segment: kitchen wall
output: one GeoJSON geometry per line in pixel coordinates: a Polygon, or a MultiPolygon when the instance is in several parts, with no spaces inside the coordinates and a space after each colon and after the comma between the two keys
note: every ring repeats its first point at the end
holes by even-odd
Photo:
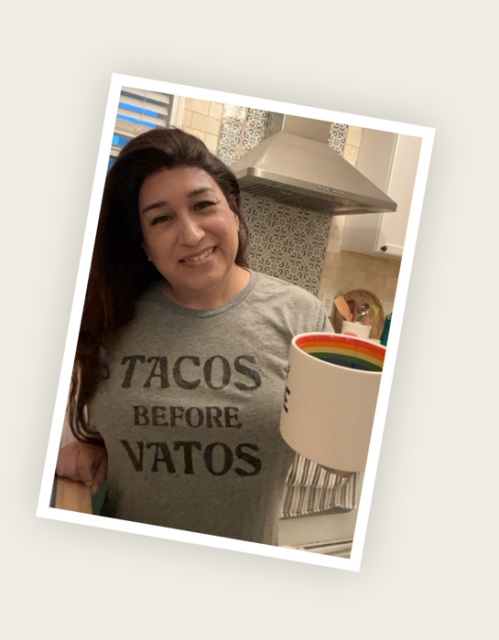
{"type": "Polygon", "coordinates": [[[222,120],[223,104],[190,98],[185,98],[182,119],[182,129],[188,133],[194,135],[203,141],[212,153],[216,153],[217,151],[222,120]]]}
{"type": "MultiPolygon", "coordinates": [[[[346,293],[353,289],[368,289],[378,296],[386,313],[392,311],[399,270],[399,261],[373,257],[341,251],[341,242],[346,216],[333,216],[302,208],[283,205],[269,199],[259,198],[243,193],[242,202],[243,214],[248,223],[251,239],[249,255],[250,267],[293,282],[319,296],[324,292],[335,295],[340,292],[346,293]]],[[[280,128],[282,114],[194,99],[185,98],[182,128],[203,140],[210,150],[230,166],[251,148],[280,128]]],[[[332,122],[327,143],[355,167],[362,138],[362,128],[332,122]]]]}

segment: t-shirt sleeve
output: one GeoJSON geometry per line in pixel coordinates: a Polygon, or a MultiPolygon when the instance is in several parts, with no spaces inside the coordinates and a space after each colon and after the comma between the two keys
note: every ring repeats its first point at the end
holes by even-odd
{"type": "Polygon", "coordinates": [[[318,322],[316,331],[320,332],[331,333],[335,333],[334,329],[326,313],[324,306],[320,303],[318,322]]]}

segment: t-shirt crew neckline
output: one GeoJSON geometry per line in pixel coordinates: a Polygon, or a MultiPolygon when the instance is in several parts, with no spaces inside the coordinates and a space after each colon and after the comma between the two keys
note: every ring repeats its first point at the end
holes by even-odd
{"type": "Polygon", "coordinates": [[[231,299],[224,304],[211,309],[200,310],[192,309],[182,306],[168,299],[164,294],[162,290],[163,282],[158,286],[157,291],[161,299],[163,305],[170,311],[185,316],[200,318],[211,317],[224,313],[242,303],[253,290],[257,282],[259,274],[251,269],[245,269],[250,273],[250,278],[244,289],[231,299]]]}

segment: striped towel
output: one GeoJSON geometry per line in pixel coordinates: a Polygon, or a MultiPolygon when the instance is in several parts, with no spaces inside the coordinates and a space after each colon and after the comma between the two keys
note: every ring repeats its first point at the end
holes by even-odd
{"type": "Polygon", "coordinates": [[[338,507],[350,510],[356,508],[356,494],[358,474],[345,478],[328,472],[321,466],[297,454],[288,474],[281,509],[280,518],[288,518],[302,516],[327,510],[334,507],[338,507]]]}

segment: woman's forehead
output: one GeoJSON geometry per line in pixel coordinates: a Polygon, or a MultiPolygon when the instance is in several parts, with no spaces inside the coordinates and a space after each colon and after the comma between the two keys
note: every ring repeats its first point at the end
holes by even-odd
{"type": "Polygon", "coordinates": [[[215,180],[204,169],[196,167],[177,167],[172,169],[164,169],[147,177],[144,181],[141,188],[141,192],[153,190],[167,190],[184,191],[188,192],[194,188],[209,187],[215,189],[219,189],[215,180]]]}
{"type": "Polygon", "coordinates": [[[160,201],[167,203],[171,200],[179,198],[191,198],[203,193],[215,193],[218,197],[223,197],[223,193],[217,183],[207,172],[200,168],[194,167],[177,167],[173,169],[166,169],[153,174],[147,177],[144,181],[139,193],[139,211],[142,211],[152,203],[160,201]]]}

